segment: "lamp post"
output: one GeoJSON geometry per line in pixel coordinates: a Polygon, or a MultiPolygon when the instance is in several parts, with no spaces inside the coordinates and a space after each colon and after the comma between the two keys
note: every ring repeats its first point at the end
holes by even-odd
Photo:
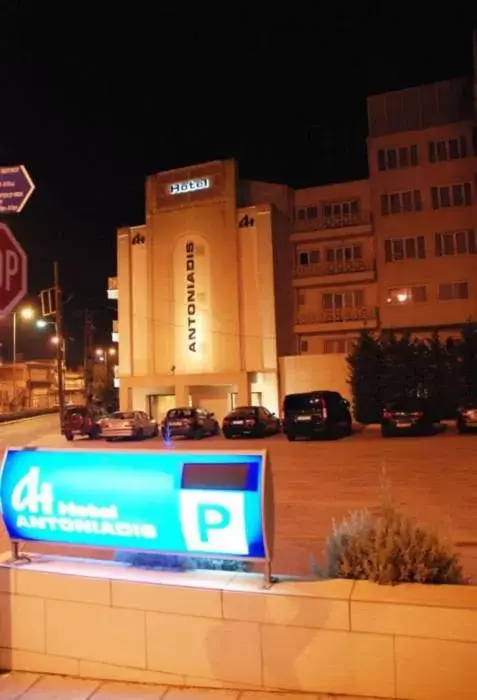
{"type": "Polygon", "coordinates": [[[35,315],[35,310],[31,307],[25,307],[18,311],[13,311],[12,336],[12,363],[13,377],[12,381],[13,397],[14,404],[16,400],[16,375],[17,353],[17,320],[18,316],[25,320],[32,320],[35,315]]]}

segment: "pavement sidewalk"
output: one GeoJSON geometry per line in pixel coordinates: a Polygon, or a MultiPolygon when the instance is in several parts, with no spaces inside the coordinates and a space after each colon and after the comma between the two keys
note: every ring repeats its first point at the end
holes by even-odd
{"type": "Polygon", "coordinates": [[[75,678],[18,672],[0,674],[0,700],[169,700],[240,700],[259,700],[297,700],[301,697],[305,700],[367,700],[363,696],[357,697],[325,694],[293,693],[282,693],[196,688],[177,688],[173,687],[89,680],[75,678]]]}

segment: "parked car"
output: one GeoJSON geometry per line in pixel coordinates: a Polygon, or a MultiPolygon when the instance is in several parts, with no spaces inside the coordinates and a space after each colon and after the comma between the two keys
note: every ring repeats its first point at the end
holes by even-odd
{"type": "Polygon", "coordinates": [[[242,407],[238,407],[227,414],[223,420],[222,429],[223,435],[228,439],[235,437],[264,437],[279,433],[281,429],[280,419],[266,408],[261,406],[246,406],[242,407]]]}
{"type": "Polygon", "coordinates": [[[394,401],[386,406],[382,411],[381,424],[381,432],[383,437],[391,437],[403,434],[414,435],[428,435],[432,433],[435,421],[434,414],[431,402],[425,399],[411,398],[405,397],[394,401]]]}
{"type": "Polygon", "coordinates": [[[461,434],[477,430],[477,400],[468,400],[463,405],[458,408],[456,424],[457,430],[461,434]]]}
{"type": "Polygon", "coordinates": [[[139,440],[148,437],[154,437],[158,436],[159,430],[157,422],[142,411],[118,411],[111,414],[101,425],[101,435],[108,441],[124,438],[129,438],[139,440]]]}
{"type": "Polygon", "coordinates": [[[352,434],[352,419],[349,401],[344,398],[338,391],[314,391],[305,393],[291,394],[285,397],[283,407],[283,430],[290,442],[299,437],[308,438],[321,437],[330,438],[335,436],[352,434]]]}
{"type": "Polygon", "coordinates": [[[215,415],[202,408],[184,407],[177,407],[168,411],[161,424],[161,431],[164,439],[177,437],[181,437],[191,439],[200,439],[204,437],[216,435],[220,433],[220,427],[215,415]]]}
{"type": "Polygon", "coordinates": [[[63,430],[66,440],[71,441],[77,436],[82,437],[87,437],[90,439],[96,439],[100,437],[102,426],[102,422],[107,418],[108,414],[103,408],[80,405],[66,406],[63,421],[63,430]]]}

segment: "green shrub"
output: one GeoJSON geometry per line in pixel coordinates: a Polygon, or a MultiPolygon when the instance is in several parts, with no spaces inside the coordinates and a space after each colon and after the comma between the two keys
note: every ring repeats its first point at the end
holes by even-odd
{"type": "Polygon", "coordinates": [[[247,571],[247,563],[241,560],[227,560],[208,558],[180,557],[175,555],[171,555],[125,551],[119,551],[115,554],[114,561],[133,566],[137,568],[144,568],[171,571],[184,571],[197,569],[239,572],[247,571]]]}
{"type": "Polygon", "coordinates": [[[342,578],[373,581],[382,584],[392,584],[408,582],[435,584],[461,584],[465,582],[457,554],[453,553],[448,547],[440,542],[436,534],[427,530],[401,514],[391,506],[385,505],[376,516],[364,510],[352,512],[349,517],[340,524],[333,523],[333,530],[325,545],[325,576],[332,578],[342,578]]]}

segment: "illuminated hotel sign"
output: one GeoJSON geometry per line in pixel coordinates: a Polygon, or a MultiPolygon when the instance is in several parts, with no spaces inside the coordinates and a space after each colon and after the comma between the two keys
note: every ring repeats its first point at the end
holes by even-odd
{"type": "Polygon", "coordinates": [[[12,542],[33,541],[94,547],[101,547],[192,556],[208,554],[221,558],[240,558],[270,562],[271,556],[267,532],[272,530],[265,515],[265,501],[274,506],[265,451],[248,453],[219,451],[205,452],[167,450],[141,451],[97,450],[50,450],[8,449],[3,463],[0,492],[3,522],[12,542]]]}
{"type": "Polygon", "coordinates": [[[211,187],[211,180],[208,178],[202,178],[198,179],[194,179],[177,183],[170,184],[167,189],[169,195],[176,195],[185,194],[208,189],[211,187]]]}
{"type": "Polygon", "coordinates": [[[197,310],[196,301],[195,259],[195,244],[190,241],[186,243],[186,285],[187,307],[187,328],[188,348],[190,352],[196,353],[197,349],[197,321],[196,314],[197,310]]]}

